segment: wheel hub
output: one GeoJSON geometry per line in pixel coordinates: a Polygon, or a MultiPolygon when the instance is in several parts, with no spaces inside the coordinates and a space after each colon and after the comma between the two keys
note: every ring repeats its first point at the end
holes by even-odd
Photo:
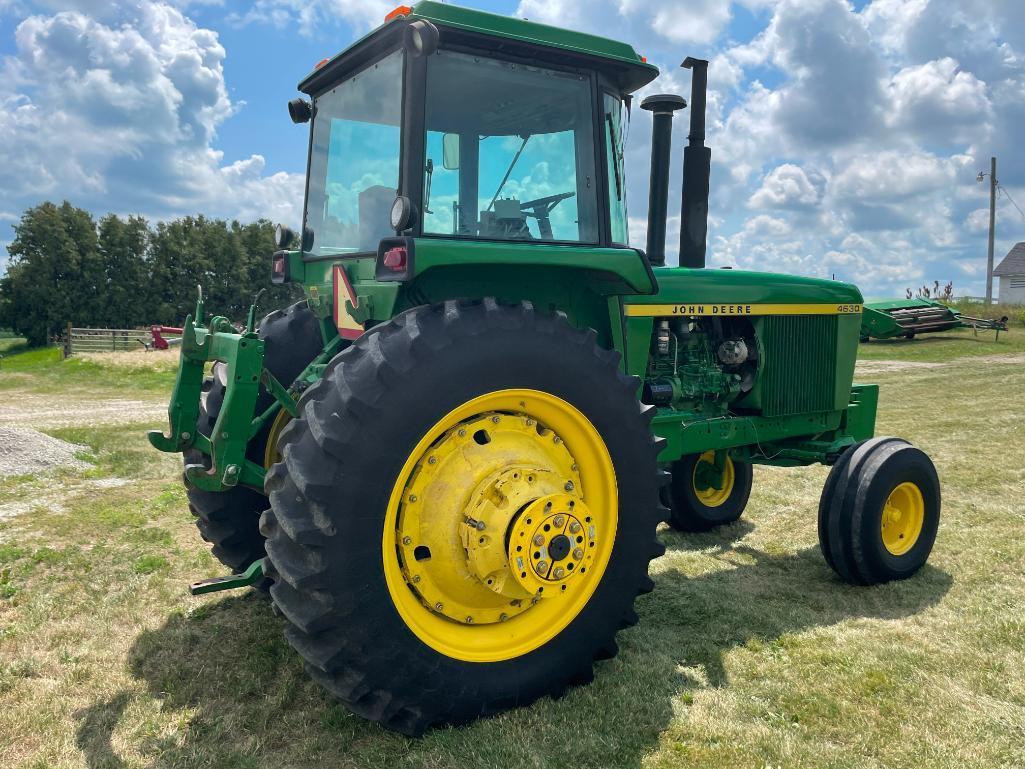
{"type": "Polygon", "coordinates": [[[542,599],[571,592],[576,574],[586,573],[598,534],[591,512],[576,491],[582,486],[576,463],[561,437],[526,414],[482,413],[449,430],[419,462],[406,489],[399,538],[404,580],[427,608],[459,624],[486,624],[503,622],[530,609],[542,599]]]}

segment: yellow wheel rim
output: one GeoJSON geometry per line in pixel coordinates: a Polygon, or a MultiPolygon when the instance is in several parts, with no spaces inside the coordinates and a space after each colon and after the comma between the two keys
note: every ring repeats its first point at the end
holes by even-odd
{"type": "Polygon", "coordinates": [[[265,470],[269,470],[272,465],[281,461],[280,453],[277,448],[277,444],[280,434],[283,429],[291,419],[291,415],[283,408],[279,410],[272,423],[266,440],[263,465],[265,470]]]}
{"type": "Polygon", "coordinates": [[[884,545],[889,553],[896,556],[904,554],[914,547],[923,529],[925,507],[922,493],[918,486],[911,482],[904,482],[895,487],[888,497],[883,507],[881,522],[881,534],[884,545]]]}
{"type": "Polygon", "coordinates": [[[575,407],[553,395],[535,390],[513,389],[493,392],[468,401],[435,424],[414,448],[396,480],[388,505],[383,534],[383,568],[391,599],[406,625],[427,645],[446,656],[472,662],[494,662],[522,656],[547,643],[570,624],[588,603],[604,574],[613,549],[618,519],[618,496],[614,468],[605,443],[592,423],[575,407]]]}
{"type": "Polygon", "coordinates": [[[694,467],[692,480],[694,492],[699,501],[707,507],[718,507],[725,503],[732,493],[735,482],[735,469],[731,457],[726,457],[722,480],[722,488],[718,489],[711,485],[703,483],[699,478],[704,469],[701,465],[714,465],[714,459],[715,455],[713,451],[708,451],[700,455],[694,467]]]}

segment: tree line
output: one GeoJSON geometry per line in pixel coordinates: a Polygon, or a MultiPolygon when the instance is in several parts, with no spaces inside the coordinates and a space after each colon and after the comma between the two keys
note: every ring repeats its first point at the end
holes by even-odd
{"type": "Polygon", "coordinates": [[[258,303],[264,311],[284,305],[298,293],[293,286],[273,286],[270,282],[270,256],[274,250],[273,225],[265,219],[248,225],[192,215],[152,225],[143,217],[108,214],[96,220],[90,213],[65,201],[60,206],[49,201],[27,210],[14,227],[15,237],[8,247],[10,260],[0,283],[0,328],[12,329],[35,345],[45,344],[60,334],[69,322],[78,327],[132,328],[154,324],[180,325],[195,306],[197,283],[202,285],[208,311],[240,321],[259,290],[267,289],[258,303]]]}

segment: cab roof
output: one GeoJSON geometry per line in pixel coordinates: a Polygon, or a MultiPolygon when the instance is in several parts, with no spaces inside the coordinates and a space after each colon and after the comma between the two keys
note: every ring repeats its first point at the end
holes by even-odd
{"type": "Polygon", "coordinates": [[[452,38],[461,43],[472,45],[472,39],[483,35],[499,43],[497,50],[534,57],[541,61],[563,61],[568,64],[601,71],[627,93],[645,85],[659,75],[658,69],[649,63],[628,44],[594,35],[487,12],[426,0],[411,6],[401,6],[389,14],[383,24],[331,59],[323,62],[299,83],[299,90],[315,95],[329,81],[334,81],[336,72],[347,70],[383,43],[393,45],[399,37],[388,33],[397,32],[403,21],[410,22],[420,19],[430,21],[442,31],[443,44],[452,38]]]}

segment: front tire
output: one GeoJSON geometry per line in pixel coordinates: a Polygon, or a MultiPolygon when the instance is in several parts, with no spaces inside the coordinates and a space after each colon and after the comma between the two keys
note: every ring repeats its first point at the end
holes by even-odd
{"type": "Polygon", "coordinates": [[[714,463],[714,452],[684,456],[672,465],[672,481],[669,488],[670,512],[668,522],[672,528],[684,532],[705,532],[736,521],[741,517],[749,500],[753,481],[753,469],[749,463],[735,462],[727,456],[722,479],[722,488],[718,489],[704,478],[708,467],[714,463]]]}
{"type": "Polygon", "coordinates": [[[900,438],[884,437],[862,442],[844,452],[833,467],[824,486],[819,512],[819,531],[820,545],[827,562],[842,580],[851,584],[870,585],[908,578],[922,568],[931,553],[939,525],[941,504],[939,480],[933,463],[925,453],[900,438]]]}
{"type": "Polygon", "coordinates": [[[618,372],[618,355],[596,346],[594,333],[575,330],[562,317],[539,314],[529,305],[503,306],[489,300],[416,308],[370,330],[331,362],[323,378],[303,396],[299,415],[282,434],[283,460],[268,475],[271,508],[262,518],[273,599],[289,622],[285,637],[302,656],[311,675],[358,714],[404,734],[419,735],[432,725],[461,723],[563,692],[569,684],[590,681],[594,661],[616,655],[616,631],[635,623],[634,598],[654,586],[647,575],[648,561],[664,552],[654,533],[664,513],[659,503],[658,443],[650,433],[651,409],[637,403],[637,381],[618,372]]]}

